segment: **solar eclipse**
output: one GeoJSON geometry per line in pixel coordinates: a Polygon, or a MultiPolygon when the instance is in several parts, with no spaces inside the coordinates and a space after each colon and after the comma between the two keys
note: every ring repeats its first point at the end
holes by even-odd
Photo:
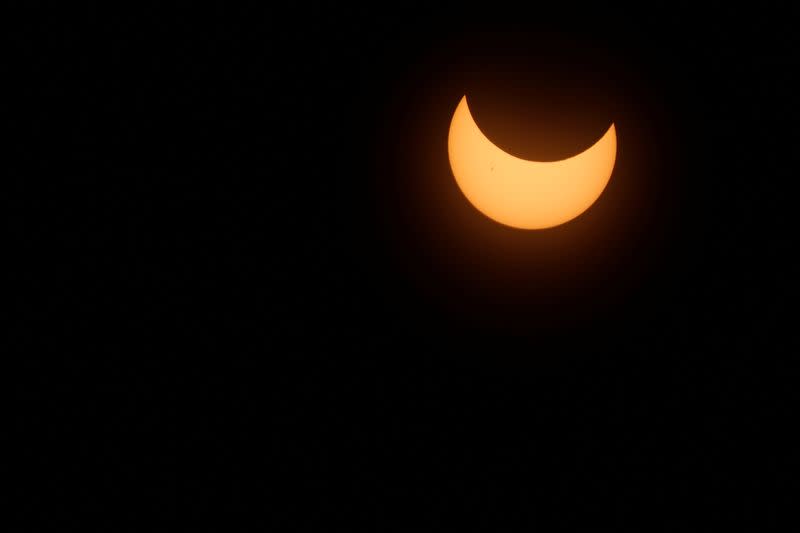
{"type": "Polygon", "coordinates": [[[451,169],[462,192],[477,209],[493,220],[512,227],[524,229],[544,229],[562,224],[578,216],[591,206],[604,190],[611,176],[616,158],[616,130],[613,123],[599,141],[583,152],[560,161],[544,162],[523,160],[505,152],[492,143],[479,129],[472,116],[465,95],[458,105],[451,121],[448,138],[448,150],[451,169]]]}

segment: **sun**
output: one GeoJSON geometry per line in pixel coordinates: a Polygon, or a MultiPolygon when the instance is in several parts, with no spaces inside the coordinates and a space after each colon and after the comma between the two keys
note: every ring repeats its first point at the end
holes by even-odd
{"type": "Polygon", "coordinates": [[[602,138],[584,152],[563,160],[551,162],[528,161],[512,156],[496,146],[480,131],[471,114],[464,95],[455,110],[449,130],[448,149],[451,168],[458,186],[470,202],[483,214],[504,225],[522,229],[545,229],[570,221],[588,209],[602,193],[611,177],[616,158],[617,142],[615,125],[611,125],[602,138]]]}

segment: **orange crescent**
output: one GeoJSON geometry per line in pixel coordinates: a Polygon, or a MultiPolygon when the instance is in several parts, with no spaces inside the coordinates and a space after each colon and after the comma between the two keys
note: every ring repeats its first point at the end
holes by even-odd
{"type": "Polygon", "coordinates": [[[453,114],[448,136],[448,151],[451,168],[458,186],[470,202],[482,213],[501,224],[522,229],[544,229],[562,224],[578,216],[590,207],[602,193],[610,179],[615,163],[617,147],[616,131],[614,123],[595,144],[583,152],[564,160],[549,162],[529,161],[512,156],[496,146],[480,131],[471,114],[464,95],[453,114]]]}

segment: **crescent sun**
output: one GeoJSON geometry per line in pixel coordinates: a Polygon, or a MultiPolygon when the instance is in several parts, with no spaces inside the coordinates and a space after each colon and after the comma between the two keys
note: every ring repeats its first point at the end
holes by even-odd
{"type": "Polygon", "coordinates": [[[496,146],[480,131],[471,114],[464,95],[453,114],[448,136],[448,151],[451,168],[457,184],[465,196],[481,213],[502,224],[521,229],[544,229],[562,224],[576,217],[588,209],[602,193],[610,179],[615,164],[617,145],[614,123],[595,144],[583,152],[566,159],[550,162],[529,161],[512,156],[496,146]]]}

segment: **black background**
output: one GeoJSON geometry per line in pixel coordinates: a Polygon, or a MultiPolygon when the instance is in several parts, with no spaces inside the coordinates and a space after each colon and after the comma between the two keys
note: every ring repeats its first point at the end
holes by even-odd
{"type": "Polygon", "coordinates": [[[15,435],[24,445],[12,462],[26,471],[20,511],[28,520],[84,523],[101,518],[111,524],[148,523],[155,513],[172,523],[217,518],[297,525],[435,526],[459,523],[487,526],[542,523],[678,524],[698,517],[768,519],[795,501],[796,440],[791,438],[796,406],[791,310],[796,291],[792,197],[796,97],[789,83],[797,56],[788,14],[753,8],[560,6],[481,4],[216,8],[138,4],[132,11],[36,9],[11,22],[11,193],[7,213],[16,293],[12,343],[24,370],[13,376],[15,435]],[[509,153],[531,159],[556,160],[587,149],[614,121],[620,138],[615,174],[598,202],[577,219],[551,230],[528,232],[503,227],[482,216],[464,200],[449,173],[445,139],[453,110],[464,93],[483,132],[509,153]]]}

